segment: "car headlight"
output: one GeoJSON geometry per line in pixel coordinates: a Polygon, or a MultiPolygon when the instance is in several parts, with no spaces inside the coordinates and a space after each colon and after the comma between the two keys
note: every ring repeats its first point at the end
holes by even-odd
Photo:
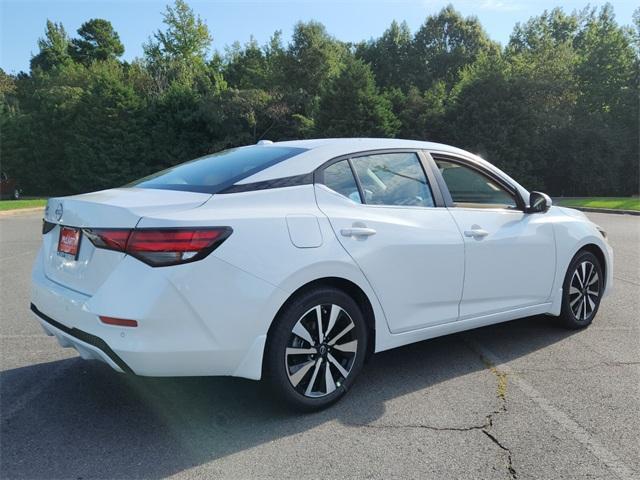
{"type": "Polygon", "coordinates": [[[608,238],[607,237],[607,234],[605,230],[598,226],[596,226],[597,229],[604,239],[608,238]]]}

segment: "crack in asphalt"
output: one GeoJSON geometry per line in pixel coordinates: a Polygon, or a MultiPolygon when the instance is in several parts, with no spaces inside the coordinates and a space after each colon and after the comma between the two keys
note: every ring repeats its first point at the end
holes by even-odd
{"type": "Polygon", "coordinates": [[[517,473],[513,466],[512,453],[510,449],[502,444],[495,436],[485,429],[482,429],[483,433],[495,444],[500,448],[506,452],[507,452],[508,465],[507,466],[511,478],[516,479],[517,477],[517,473]]]}
{"type": "Polygon", "coordinates": [[[409,429],[416,428],[434,431],[448,431],[465,432],[477,430],[482,430],[490,425],[491,421],[489,420],[490,414],[487,418],[487,422],[481,425],[474,425],[466,427],[441,427],[419,423],[411,424],[370,424],[348,423],[344,424],[348,426],[376,429],[409,429]]]}
{"type": "MultiPolygon", "coordinates": [[[[511,450],[499,441],[495,435],[489,431],[494,426],[494,416],[507,412],[506,404],[503,403],[499,409],[492,412],[486,416],[486,421],[480,425],[473,425],[465,427],[441,427],[419,423],[415,424],[370,424],[346,423],[345,425],[362,428],[379,429],[423,429],[431,431],[444,432],[459,432],[480,431],[502,450],[507,454],[507,462],[506,466],[509,473],[510,478],[517,479],[517,473],[514,467],[513,460],[513,456],[511,450]]],[[[498,395],[501,400],[501,402],[506,402],[506,397],[498,395]]]]}
{"type": "Polygon", "coordinates": [[[507,460],[506,467],[508,471],[510,478],[517,479],[517,472],[514,466],[513,455],[512,451],[497,438],[495,434],[490,431],[494,424],[494,418],[499,415],[508,413],[507,404],[507,393],[508,377],[506,372],[500,370],[484,355],[480,352],[469,342],[465,340],[466,345],[478,356],[486,367],[497,379],[496,396],[500,404],[499,408],[486,415],[484,424],[458,427],[437,426],[420,423],[408,424],[390,424],[344,423],[348,426],[363,428],[380,429],[422,429],[440,432],[459,432],[480,431],[504,452],[506,452],[507,460]]]}
{"type": "Polygon", "coordinates": [[[507,373],[501,370],[469,341],[465,339],[466,345],[477,355],[488,370],[496,377],[497,381],[496,395],[500,403],[500,408],[487,416],[487,424],[481,430],[491,441],[507,454],[507,462],[506,466],[510,476],[513,479],[517,479],[517,473],[514,466],[513,456],[512,451],[497,438],[495,434],[490,431],[494,424],[494,416],[508,413],[507,402],[507,397],[508,377],[507,373]]]}
{"type": "MultiPolygon", "coordinates": [[[[638,478],[634,471],[623,462],[620,458],[605,447],[584,427],[561,410],[556,407],[531,385],[520,376],[498,356],[489,349],[470,338],[466,336],[466,342],[474,352],[481,356],[487,365],[500,365],[501,371],[512,379],[512,383],[543,411],[547,417],[553,420],[572,435],[577,441],[583,445],[601,462],[612,471],[613,475],[621,479],[638,478]]],[[[604,359],[603,363],[624,364],[637,362],[617,362],[604,359]]],[[[604,356],[586,344],[584,345],[599,356],[604,356]]],[[[510,453],[512,452],[500,441],[500,446],[504,447],[510,453]]],[[[513,458],[511,458],[511,466],[513,469],[513,458]]],[[[513,470],[513,479],[517,474],[513,470]]],[[[504,407],[506,412],[506,401],[504,407]]]]}

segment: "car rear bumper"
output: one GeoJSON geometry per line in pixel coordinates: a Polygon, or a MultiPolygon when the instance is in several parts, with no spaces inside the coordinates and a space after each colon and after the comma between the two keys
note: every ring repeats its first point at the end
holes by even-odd
{"type": "Polygon", "coordinates": [[[39,311],[37,307],[32,303],[30,308],[33,313],[47,334],[56,337],[60,345],[65,348],[75,348],[83,359],[92,360],[98,360],[108,364],[115,370],[124,373],[133,373],[130,367],[100,338],[96,336],[75,328],[70,328],[51,318],[39,311]]]}
{"type": "Polygon", "coordinates": [[[55,336],[63,347],[75,348],[83,358],[101,360],[118,371],[144,376],[194,376],[227,375],[260,380],[262,368],[262,357],[268,327],[282,295],[277,288],[211,256],[207,266],[198,262],[171,269],[153,269],[132,258],[125,259],[93,296],[89,296],[56,283],[45,276],[41,253],[36,260],[32,274],[32,311],[46,332],[55,336]],[[100,316],[137,320],[137,327],[107,325],[100,320],[100,316]],[[204,273],[200,269],[209,271],[205,279],[201,278],[204,273]]]}

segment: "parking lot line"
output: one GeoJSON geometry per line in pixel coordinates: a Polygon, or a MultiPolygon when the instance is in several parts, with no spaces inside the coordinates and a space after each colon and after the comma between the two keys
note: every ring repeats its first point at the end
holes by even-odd
{"type": "Polygon", "coordinates": [[[495,368],[508,376],[510,383],[516,386],[552,419],[558,423],[586,448],[621,480],[628,480],[639,479],[638,475],[613,453],[596,440],[592,435],[564,412],[555,407],[541,393],[525,380],[516,374],[513,369],[491,350],[468,336],[465,340],[478,354],[486,358],[495,368]]]}

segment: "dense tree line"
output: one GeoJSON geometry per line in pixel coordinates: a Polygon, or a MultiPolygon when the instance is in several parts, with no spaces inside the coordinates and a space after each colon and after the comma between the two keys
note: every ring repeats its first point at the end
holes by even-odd
{"type": "Polygon", "coordinates": [[[0,69],[0,156],[3,170],[20,179],[26,194],[65,194],[111,187],[207,153],[268,138],[273,140],[335,136],[372,136],[422,139],[453,144],[482,155],[533,189],[542,189],[554,195],[617,195],[637,193],[639,173],[639,97],[640,9],[635,13],[634,28],[617,24],[611,5],[569,14],[558,8],[516,25],[506,47],[491,40],[475,17],[462,17],[451,5],[428,17],[414,34],[405,23],[395,22],[378,38],[356,44],[346,43],[331,36],[319,22],[298,23],[287,45],[277,31],[264,47],[253,40],[226,48],[224,54],[212,50],[212,33],[183,0],[178,0],[164,13],[164,27],[149,38],[142,58],[129,62],[120,60],[125,49],[109,21],[95,18],[84,23],[72,39],[61,24],[48,21],[37,53],[31,59],[30,72],[8,75],[0,69]]]}

